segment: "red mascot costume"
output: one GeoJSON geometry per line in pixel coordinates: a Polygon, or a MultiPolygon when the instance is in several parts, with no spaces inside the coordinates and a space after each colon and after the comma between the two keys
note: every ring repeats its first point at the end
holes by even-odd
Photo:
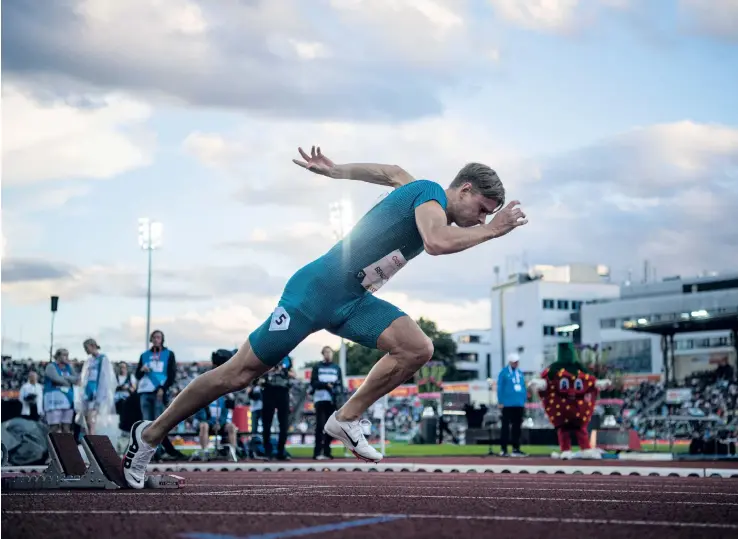
{"type": "Polygon", "coordinates": [[[532,380],[529,385],[537,390],[548,418],[556,430],[561,453],[554,452],[551,457],[565,459],[579,458],[592,459],[603,458],[600,450],[591,447],[587,428],[591,419],[600,390],[610,386],[610,380],[598,380],[578,361],[572,343],[559,343],[558,360],[542,371],[540,379],[532,380]],[[576,437],[580,450],[577,454],[572,452],[571,434],[576,437]]]}

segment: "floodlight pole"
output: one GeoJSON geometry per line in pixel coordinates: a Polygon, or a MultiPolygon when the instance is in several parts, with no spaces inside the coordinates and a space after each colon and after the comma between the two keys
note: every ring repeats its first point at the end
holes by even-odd
{"type": "Polygon", "coordinates": [[[147,302],[146,325],[146,332],[145,349],[149,348],[150,332],[151,302],[152,276],[152,258],[153,248],[150,247],[147,249],[148,253],[148,264],[147,287],[147,302]]]}
{"type": "Polygon", "coordinates": [[[140,248],[147,251],[147,289],[146,312],[146,325],[145,348],[149,348],[150,339],[151,313],[152,279],[153,267],[153,250],[159,247],[160,239],[159,237],[161,224],[154,222],[147,218],[141,218],[139,221],[139,242],[140,248]]]}

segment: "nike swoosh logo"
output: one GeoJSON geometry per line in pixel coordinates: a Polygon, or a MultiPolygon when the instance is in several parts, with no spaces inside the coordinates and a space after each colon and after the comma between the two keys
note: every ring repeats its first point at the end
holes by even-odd
{"type": "Polygon", "coordinates": [[[341,430],[345,433],[347,437],[354,447],[356,447],[357,446],[359,442],[352,439],[348,432],[344,430],[341,426],[341,430]]]}

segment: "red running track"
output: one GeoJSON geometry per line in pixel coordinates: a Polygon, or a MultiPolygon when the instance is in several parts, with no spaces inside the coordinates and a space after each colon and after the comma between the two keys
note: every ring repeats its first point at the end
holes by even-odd
{"type": "Polygon", "coordinates": [[[321,472],[214,472],[206,473],[184,473],[188,486],[178,491],[142,491],[2,493],[2,532],[3,538],[99,538],[112,539],[141,537],[207,539],[318,537],[322,539],[416,538],[495,537],[535,538],[594,537],[598,539],[710,537],[714,539],[738,537],[738,482],[734,479],[588,476],[481,474],[465,474],[321,472]]]}

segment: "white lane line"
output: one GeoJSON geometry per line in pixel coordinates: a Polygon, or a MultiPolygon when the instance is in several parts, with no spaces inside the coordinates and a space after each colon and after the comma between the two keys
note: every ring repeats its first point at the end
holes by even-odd
{"type": "MultiPolygon", "coordinates": [[[[328,491],[341,491],[361,489],[376,489],[385,491],[389,489],[398,490],[393,495],[400,495],[405,491],[430,491],[434,487],[366,485],[323,485],[268,487],[264,485],[253,486],[247,485],[239,485],[236,487],[247,487],[228,490],[188,492],[172,489],[160,489],[154,491],[133,492],[129,490],[105,491],[105,494],[148,495],[156,495],[163,494],[187,496],[208,496],[242,494],[250,494],[258,496],[287,493],[301,494],[315,490],[328,491]]],[[[607,493],[612,494],[646,494],[651,495],[655,492],[661,495],[732,497],[738,497],[738,493],[732,492],[728,493],[722,492],[667,491],[650,489],[597,489],[575,488],[543,488],[521,487],[485,487],[478,489],[480,493],[491,494],[498,491],[551,492],[607,493]]],[[[24,496],[37,495],[45,496],[98,495],[100,491],[41,491],[27,492],[20,491],[11,493],[5,492],[1,496],[24,496]]],[[[453,486],[455,487],[442,487],[446,490],[468,489],[468,487],[453,486]]],[[[466,498],[467,496],[450,495],[445,497],[453,498],[457,497],[466,498]]],[[[321,492],[319,496],[327,496],[331,494],[321,492]]],[[[354,494],[342,494],[348,498],[354,494]]]]}
{"type": "MultiPolygon", "coordinates": [[[[575,492],[639,494],[647,494],[651,495],[656,492],[660,495],[682,495],[705,496],[734,496],[738,497],[738,492],[694,491],[676,490],[678,491],[669,491],[649,489],[621,489],[603,488],[599,489],[581,488],[538,488],[531,486],[512,487],[494,486],[470,487],[482,491],[521,491],[544,492],[575,492]]],[[[414,491],[421,490],[431,490],[435,487],[429,486],[401,485],[326,485],[321,488],[340,490],[367,489],[378,489],[385,490],[389,489],[410,490],[414,491]]],[[[455,490],[460,489],[469,490],[470,486],[445,486],[441,488],[448,490],[455,490]]]]}
{"type": "Polygon", "coordinates": [[[101,490],[57,491],[53,490],[47,491],[31,491],[3,492],[1,496],[8,497],[34,496],[45,497],[66,497],[71,496],[78,497],[86,495],[98,495],[102,494],[106,496],[118,494],[130,496],[157,496],[161,495],[180,496],[211,496],[242,495],[265,496],[287,493],[303,493],[319,489],[335,488],[331,486],[312,486],[289,486],[273,488],[264,488],[260,485],[258,491],[251,488],[243,489],[191,492],[183,492],[177,489],[154,489],[143,491],[133,491],[128,489],[114,490],[101,490]]]}
{"type": "Polygon", "coordinates": [[[310,512],[242,511],[173,510],[39,510],[7,511],[3,510],[2,515],[110,515],[123,516],[146,515],[197,516],[232,516],[236,517],[253,516],[278,516],[293,517],[298,516],[315,517],[364,518],[392,516],[409,519],[472,521],[478,520],[483,521],[541,523],[596,525],[636,526],[669,528],[732,529],[738,530],[738,524],[730,524],[703,522],[655,521],[619,519],[597,519],[575,518],[514,516],[502,515],[474,515],[365,513],[322,512],[310,512]]]}
{"type": "MultiPolygon", "coordinates": [[[[310,492],[317,489],[335,488],[331,486],[323,486],[312,485],[308,486],[289,486],[270,488],[259,487],[259,491],[252,488],[232,490],[226,490],[211,492],[171,492],[173,493],[185,496],[193,496],[204,495],[208,496],[221,495],[244,494],[249,494],[263,496],[287,492],[298,492],[302,493],[306,492],[310,492]]],[[[156,493],[147,493],[151,495],[156,493]]]]}
{"type": "MultiPolygon", "coordinates": [[[[320,498],[406,498],[410,496],[415,499],[443,499],[466,500],[481,500],[501,502],[512,501],[531,501],[551,503],[566,502],[614,504],[630,503],[634,504],[659,505],[716,506],[736,507],[738,503],[714,501],[700,501],[640,500],[628,498],[611,499],[607,498],[573,498],[551,497],[503,496],[476,496],[415,494],[411,493],[385,494],[333,494],[326,492],[321,492],[316,495],[320,498]]],[[[199,492],[183,493],[175,491],[161,490],[157,492],[106,491],[105,496],[120,494],[135,496],[168,494],[172,496],[213,496],[212,492],[199,492]]],[[[81,491],[77,492],[42,492],[3,494],[3,496],[16,496],[59,497],[78,496],[86,494],[100,494],[100,492],[81,491]]],[[[254,491],[250,490],[223,491],[216,494],[221,497],[237,496],[244,497],[268,497],[275,494],[268,491],[254,491]]],[[[291,493],[295,489],[285,489],[285,491],[276,493],[285,497],[297,497],[307,494],[303,492],[291,493]]]]}
{"type": "MultiPolygon", "coordinates": [[[[500,502],[505,501],[532,501],[554,503],[565,502],[608,503],[615,503],[620,504],[627,503],[644,504],[667,505],[688,505],[692,506],[696,505],[715,506],[738,506],[738,503],[728,502],[680,501],[648,500],[616,499],[576,498],[548,497],[476,496],[436,495],[410,494],[413,498],[434,499],[479,500],[492,500],[500,502]]],[[[321,493],[319,497],[338,497],[347,499],[363,497],[378,498],[407,498],[409,494],[335,494],[321,493]]]]}
{"type": "MultiPolygon", "coordinates": [[[[382,486],[392,486],[406,482],[415,485],[472,485],[487,488],[493,488],[498,484],[535,485],[557,486],[563,484],[567,485],[602,486],[617,486],[630,485],[638,487],[664,487],[677,486],[681,489],[694,489],[694,493],[700,493],[706,489],[729,488],[731,492],[738,493],[738,480],[733,483],[725,479],[718,479],[708,482],[706,478],[693,483],[685,481],[686,478],[668,478],[682,480],[668,481],[657,481],[664,478],[651,478],[656,481],[626,481],[622,478],[609,481],[566,480],[554,481],[550,479],[524,479],[518,476],[503,480],[499,476],[491,477],[485,477],[486,480],[458,480],[410,480],[406,477],[398,478],[393,481],[385,481],[393,476],[381,475],[382,486]]],[[[209,483],[205,481],[192,482],[198,486],[230,486],[239,487],[310,485],[328,484],[337,485],[345,485],[370,484],[376,487],[380,484],[374,481],[377,475],[363,480],[355,479],[328,478],[321,476],[311,480],[297,479],[293,481],[276,483],[272,481],[252,481],[241,483],[209,483]]]]}

